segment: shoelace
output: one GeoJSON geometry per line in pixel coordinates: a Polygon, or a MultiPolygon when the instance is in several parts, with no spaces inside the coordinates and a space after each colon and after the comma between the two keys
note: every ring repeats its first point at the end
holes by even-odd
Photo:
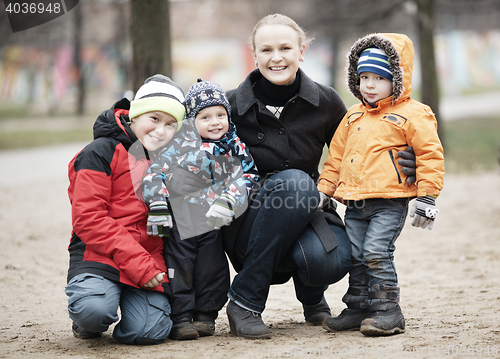
{"type": "Polygon", "coordinates": [[[254,318],[260,317],[260,313],[250,311],[246,311],[245,314],[245,316],[241,319],[245,319],[250,317],[251,316],[256,317],[254,318]]]}

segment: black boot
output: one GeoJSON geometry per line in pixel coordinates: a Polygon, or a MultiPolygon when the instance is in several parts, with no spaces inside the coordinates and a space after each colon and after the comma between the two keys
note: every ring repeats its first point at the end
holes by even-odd
{"type": "Polygon", "coordinates": [[[226,310],[230,326],[231,334],[240,337],[248,339],[268,339],[271,337],[271,333],[269,329],[262,320],[260,313],[250,311],[239,306],[232,301],[230,301],[227,306],[226,310]]]}
{"type": "Polygon", "coordinates": [[[83,339],[93,339],[100,338],[102,333],[98,332],[91,332],[78,326],[77,324],[73,322],[72,325],[72,330],[73,334],[76,338],[83,339]]]}
{"type": "Polygon", "coordinates": [[[344,303],[346,303],[348,307],[341,312],[338,316],[325,318],[323,322],[323,328],[329,331],[335,331],[358,330],[360,327],[362,321],[370,315],[366,301],[368,298],[368,287],[362,286],[351,286],[342,299],[344,303]]]}
{"type": "Polygon", "coordinates": [[[370,289],[369,298],[369,305],[370,317],[364,320],[361,324],[360,330],[363,335],[370,336],[384,336],[402,333],[405,331],[405,320],[399,305],[399,288],[382,285],[375,285],[370,289]]]}
{"type": "Polygon", "coordinates": [[[369,317],[370,313],[367,309],[357,309],[345,308],[338,316],[334,317],[328,317],[324,319],[323,324],[323,328],[329,331],[338,331],[355,330],[359,330],[362,321],[369,317]]]}
{"type": "Polygon", "coordinates": [[[306,322],[311,324],[315,326],[322,324],[325,318],[331,316],[330,308],[324,297],[323,297],[320,303],[316,305],[309,306],[303,304],[303,311],[305,318],[306,322]]]}
{"type": "Polygon", "coordinates": [[[169,337],[174,340],[186,340],[197,339],[199,336],[198,332],[193,323],[191,318],[184,317],[184,318],[174,322],[169,337]]]}
{"type": "Polygon", "coordinates": [[[199,312],[194,315],[193,319],[193,323],[200,337],[207,336],[213,336],[215,333],[215,320],[217,317],[218,312],[199,312]]]}

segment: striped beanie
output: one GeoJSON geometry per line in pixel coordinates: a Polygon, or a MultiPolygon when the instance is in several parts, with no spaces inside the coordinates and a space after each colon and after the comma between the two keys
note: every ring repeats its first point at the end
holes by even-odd
{"type": "Polygon", "coordinates": [[[359,76],[363,72],[369,72],[374,73],[383,77],[387,79],[392,82],[393,80],[393,76],[389,61],[387,56],[385,52],[377,47],[371,47],[364,50],[361,54],[358,63],[357,71],[359,76]]]}
{"type": "Polygon", "coordinates": [[[195,118],[199,111],[207,107],[220,105],[225,108],[229,117],[231,110],[230,105],[226,96],[225,92],[220,85],[210,81],[204,81],[198,78],[198,81],[190,87],[186,95],[186,118],[195,118]]]}
{"type": "Polygon", "coordinates": [[[129,117],[131,119],[148,112],[155,111],[161,111],[170,114],[176,119],[179,124],[177,130],[181,128],[185,116],[184,97],[184,93],[182,89],[168,77],[160,74],[157,74],[148,78],[138,90],[130,106],[129,117]]]}

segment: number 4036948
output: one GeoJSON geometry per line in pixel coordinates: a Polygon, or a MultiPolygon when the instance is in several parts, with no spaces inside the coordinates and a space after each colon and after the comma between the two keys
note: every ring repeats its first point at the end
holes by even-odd
{"type": "Polygon", "coordinates": [[[46,13],[61,13],[61,3],[48,3],[47,5],[43,3],[9,3],[5,11],[10,14],[14,13],[15,14],[25,14],[46,13]]]}

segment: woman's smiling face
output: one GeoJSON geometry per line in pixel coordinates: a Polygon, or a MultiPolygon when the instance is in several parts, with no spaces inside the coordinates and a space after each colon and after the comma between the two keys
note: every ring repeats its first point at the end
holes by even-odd
{"type": "Polygon", "coordinates": [[[254,55],[255,61],[262,75],[273,84],[278,85],[288,85],[294,82],[299,66],[299,61],[303,60],[305,49],[305,44],[301,46],[297,32],[291,26],[274,24],[272,25],[265,25],[259,28],[255,34],[254,43],[255,44],[254,55]]]}

